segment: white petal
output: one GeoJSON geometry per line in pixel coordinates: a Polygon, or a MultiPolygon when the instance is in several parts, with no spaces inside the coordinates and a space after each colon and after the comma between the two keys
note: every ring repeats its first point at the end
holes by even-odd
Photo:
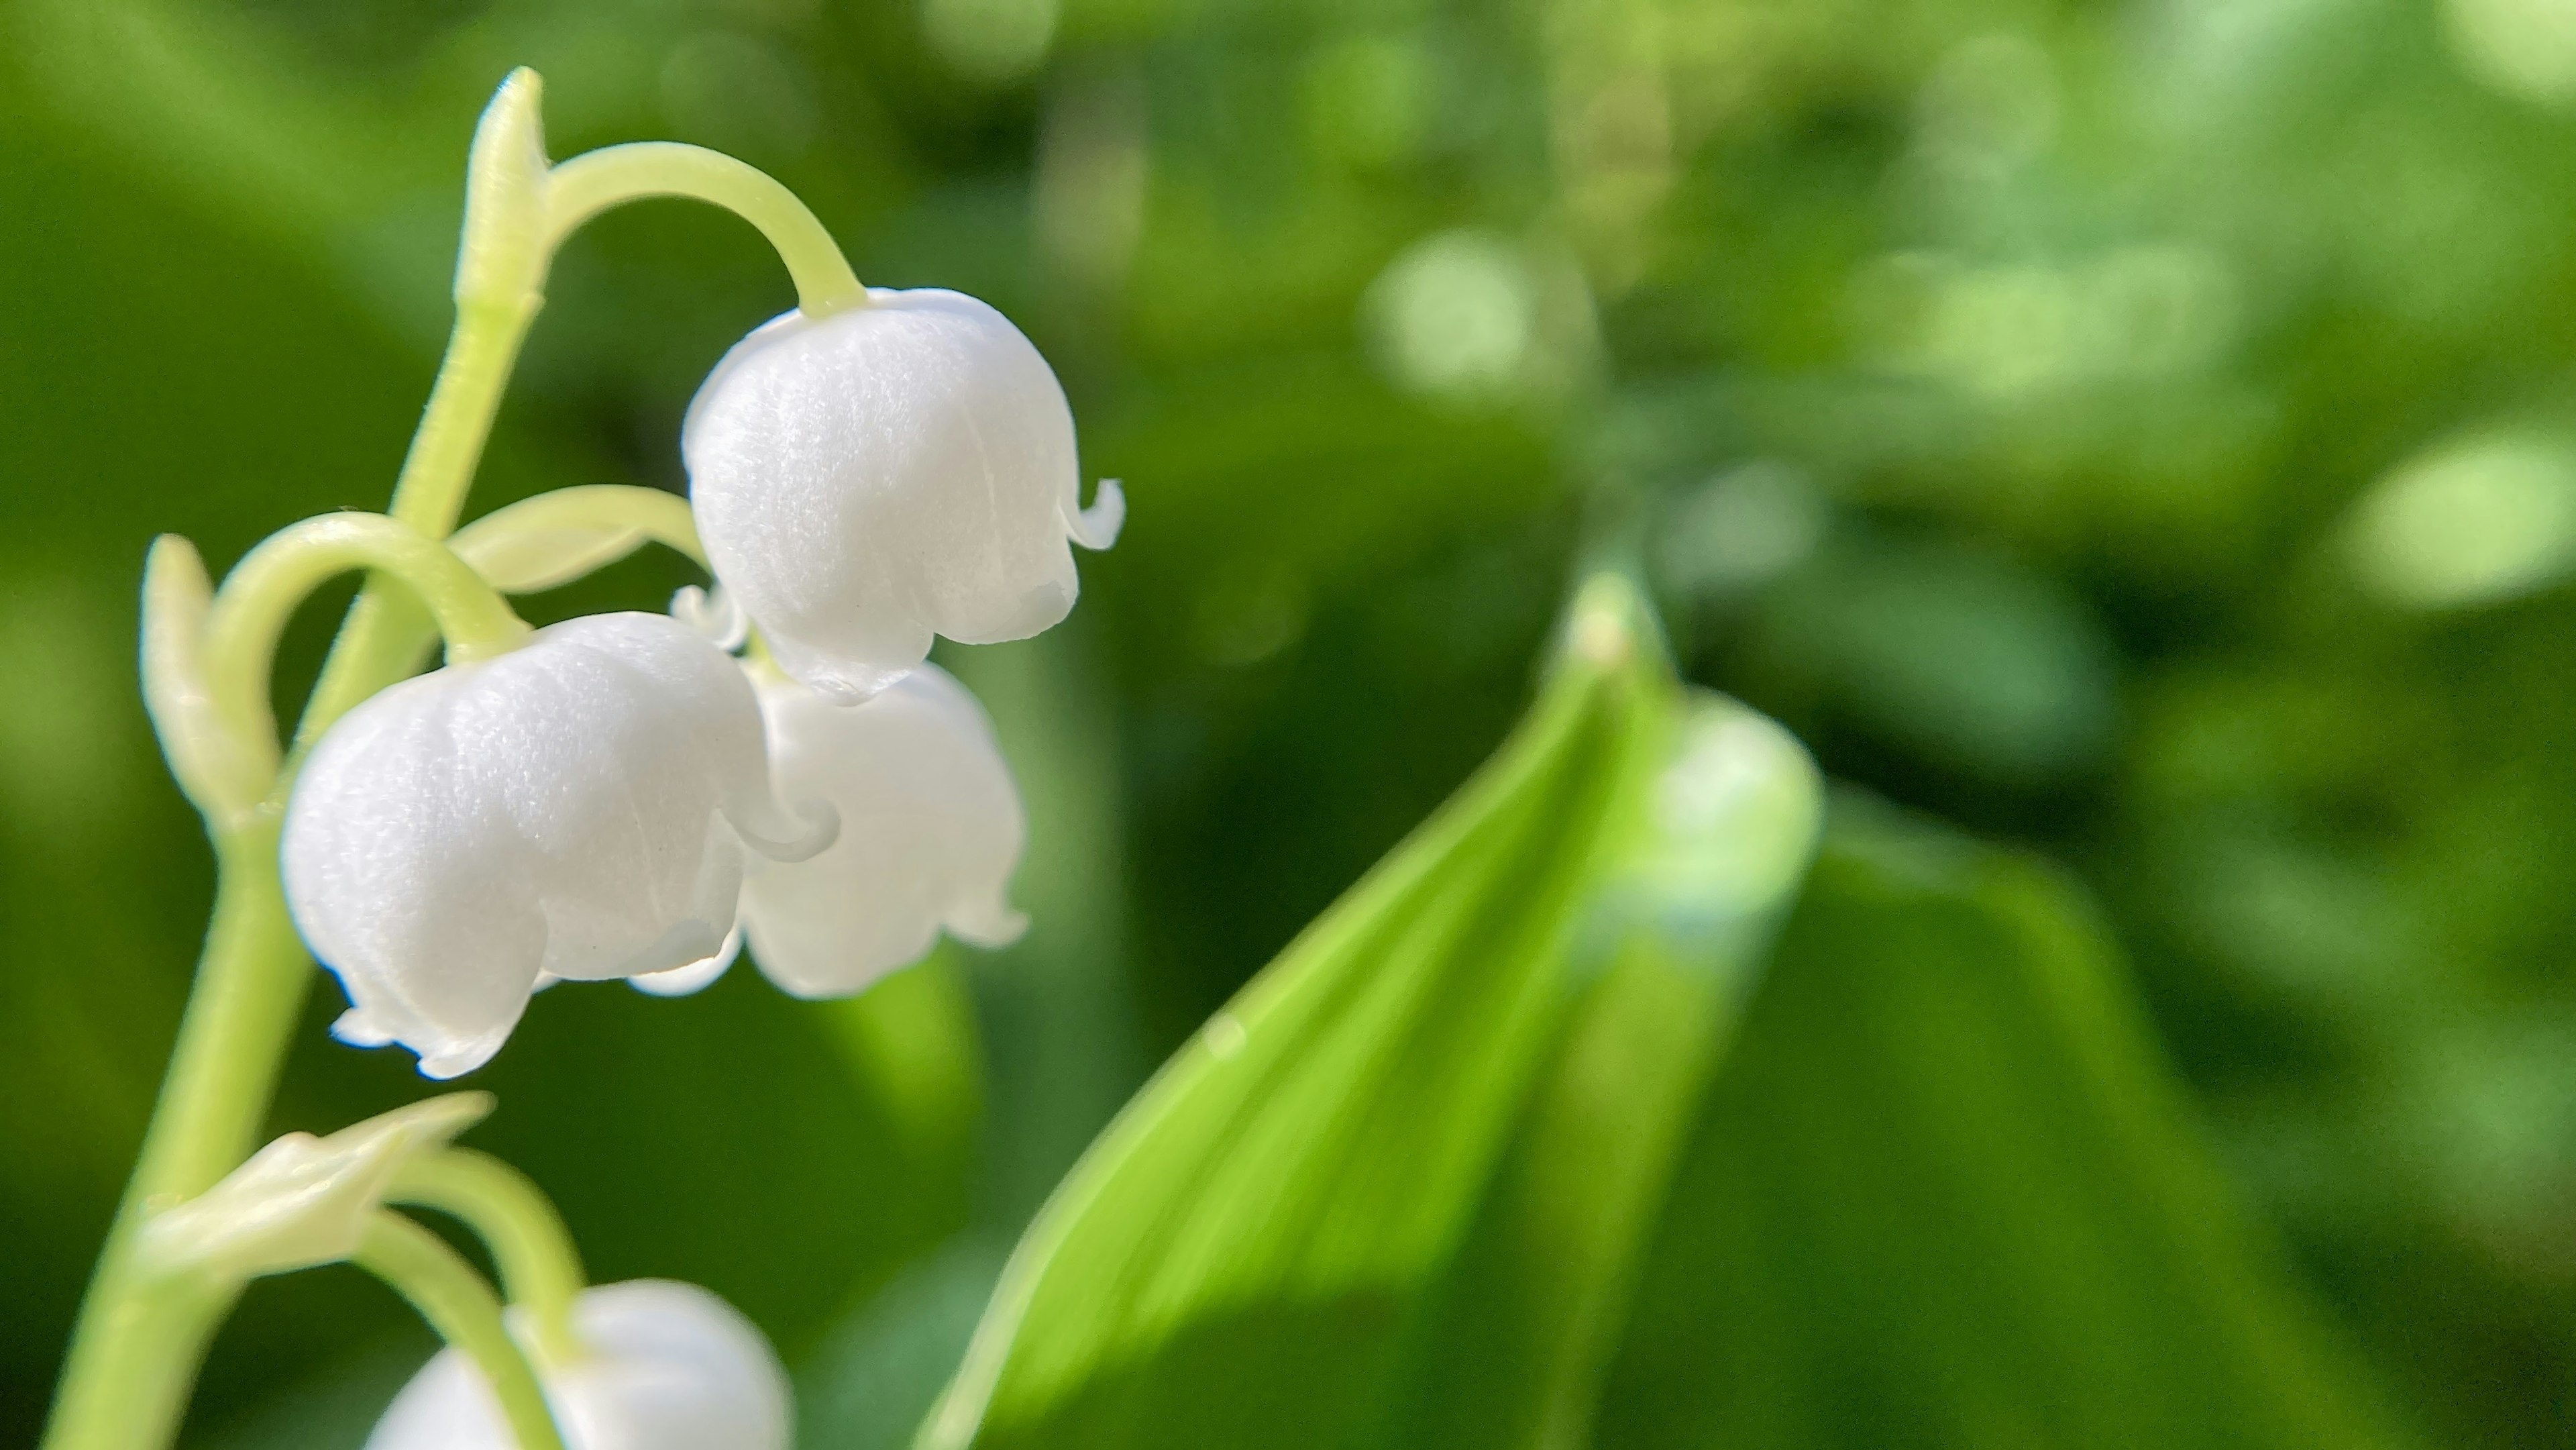
{"type": "Polygon", "coordinates": [[[588,981],[679,968],[718,953],[733,924],[744,855],[731,823],[783,819],[769,795],[758,709],[736,663],[686,628],[658,615],[612,613],[545,628],[518,651],[404,681],[357,707],[324,737],[300,776],[290,803],[281,855],[290,910],[315,956],[340,976],[356,1010],[341,1028],[345,1040],[394,1039],[420,1054],[424,1073],[449,1077],[489,1060],[545,976],[588,981]]]}
{"type": "Polygon", "coordinates": [[[871,303],[814,320],[793,312],[758,329],[723,358],[693,400],[682,435],[695,517],[715,572],[762,633],[780,666],[819,691],[853,700],[878,691],[925,658],[934,633],[971,644],[1022,638],[1050,628],[1072,608],[1079,586],[1068,540],[1110,540],[1124,504],[1112,485],[1088,514],[1080,508],[1073,419],[1052,370],[1018,329],[986,304],[950,291],[871,292],[871,303]]]}
{"type": "Polygon", "coordinates": [[[998,947],[1018,938],[1026,920],[1007,904],[1006,889],[1025,842],[1025,819],[1019,796],[980,705],[964,687],[935,666],[923,665],[862,705],[841,706],[775,674],[757,681],[776,779],[784,794],[820,797],[838,808],[844,826],[837,844],[803,864],[760,863],[746,877],[742,914],[753,954],[762,971],[787,991],[805,997],[847,995],[925,954],[942,928],[973,944],[998,947]]]}
{"type": "MultiPolygon", "coordinates": [[[[541,1369],[541,1380],[570,1450],[787,1450],[793,1429],[788,1381],[773,1351],[755,1327],[704,1288],[669,1281],[639,1280],[587,1289],[574,1306],[575,1328],[590,1354],[572,1365],[541,1369]]],[[[397,1396],[366,1442],[366,1450],[516,1450],[487,1382],[469,1360],[451,1348],[440,1352],[397,1396]]]]}

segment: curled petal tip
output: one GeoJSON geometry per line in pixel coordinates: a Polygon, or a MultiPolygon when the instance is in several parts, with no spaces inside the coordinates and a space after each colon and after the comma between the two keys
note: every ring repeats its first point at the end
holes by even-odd
{"type": "Polygon", "coordinates": [[[495,1055],[499,1043],[473,1044],[452,1051],[422,1055],[417,1066],[423,1077],[438,1081],[451,1080],[481,1067],[495,1055]]]}
{"type": "Polygon", "coordinates": [[[1030,922],[1025,912],[997,903],[991,906],[952,916],[945,924],[950,934],[972,946],[987,950],[998,950],[1016,943],[1026,932],[1030,922]]]}
{"type": "Polygon", "coordinates": [[[668,611],[672,617],[709,640],[719,649],[729,653],[741,649],[748,639],[749,620],[729,593],[720,587],[712,591],[688,584],[674,593],[668,611]]]}
{"type": "Polygon", "coordinates": [[[1117,479],[1103,479],[1098,482],[1092,506],[1078,511],[1074,518],[1067,521],[1069,533],[1075,542],[1092,551],[1106,550],[1114,544],[1122,529],[1127,512],[1122,487],[1117,479]]]}
{"type": "Polygon", "coordinates": [[[393,1034],[378,1024],[361,1009],[352,1008],[343,1012],[333,1023],[330,1032],[335,1039],[350,1046],[362,1048],[378,1048],[390,1045],[395,1041],[393,1034]]]}
{"type": "Polygon", "coordinates": [[[654,996],[674,997],[692,994],[710,985],[724,974],[739,955],[743,939],[742,929],[737,925],[727,936],[721,948],[714,954],[683,966],[660,972],[641,974],[629,978],[630,984],[638,990],[654,996]]]}

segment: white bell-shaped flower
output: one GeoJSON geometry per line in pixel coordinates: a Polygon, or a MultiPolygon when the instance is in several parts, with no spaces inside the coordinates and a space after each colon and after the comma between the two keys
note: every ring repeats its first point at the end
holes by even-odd
{"type": "MultiPolygon", "coordinates": [[[[757,1329],[721,1299],[702,1288],[672,1281],[638,1280],[588,1289],[573,1305],[574,1328],[587,1354],[568,1365],[539,1365],[539,1378],[568,1450],[789,1450],[793,1414],[788,1380],[771,1347],[757,1329]]],[[[516,1450],[491,1386],[471,1360],[452,1348],[440,1352],[401,1390],[366,1442],[366,1450],[516,1450]]],[[[514,1311],[512,1331],[526,1341],[514,1311]]]]}
{"type": "Polygon", "coordinates": [[[1080,587],[1068,541],[1106,549],[1124,518],[1117,485],[1103,481],[1094,507],[1080,508],[1074,423],[1056,376],[1028,339],[993,307],[950,290],[870,291],[870,303],[815,319],[793,312],[758,328],[720,361],[689,407],[682,439],[696,521],[714,571],[759,629],[780,666],[815,689],[849,700],[880,690],[925,658],[934,633],[968,644],[1033,636],[1065,618],[1080,587]]]}
{"type": "Polygon", "coordinates": [[[323,737],[299,776],[288,809],[281,854],[287,902],[308,946],[341,980],[353,1005],[334,1032],[360,1046],[398,1042],[419,1054],[424,1074],[447,1078],[482,1064],[500,1047],[541,980],[603,980],[682,968],[721,952],[735,919],[746,844],[769,856],[808,855],[831,839],[829,812],[809,808],[807,822],[790,822],[771,797],[758,706],[738,664],[693,631],[658,614],[590,615],[546,628],[512,653],[447,667],[391,687],[352,710],[323,737]]]}
{"type": "Polygon", "coordinates": [[[971,944],[996,948],[1017,939],[1027,923],[1007,902],[1007,885],[1024,848],[1025,820],[1020,798],[982,707],[955,678],[926,663],[860,705],[842,706],[773,671],[755,671],[776,785],[789,798],[820,800],[834,806],[842,826],[834,845],[801,863],[756,862],[746,877],[741,915],[753,957],[767,976],[793,995],[810,998],[852,994],[927,953],[942,929],[971,944]]]}

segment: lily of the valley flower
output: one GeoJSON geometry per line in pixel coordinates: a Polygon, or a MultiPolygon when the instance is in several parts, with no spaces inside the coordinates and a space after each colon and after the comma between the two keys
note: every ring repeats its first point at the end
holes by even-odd
{"type": "Polygon", "coordinates": [[[316,958],[339,975],[353,1005],[334,1032],[360,1046],[399,1042],[419,1054],[424,1074],[446,1078],[481,1065],[500,1047],[542,978],[598,980],[681,968],[719,953],[734,925],[746,847],[780,859],[812,854],[832,838],[825,816],[791,824],[771,797],[758,706],[737,664],[696,633],[662,615],[594,615],[549,627],[509,654],[445,668],[392,687],[351,711],[322,740],[300,775],[288,809],[282,853],[287,902],[316,958]]]}
{"type": "MultiPolygon", "coordinates": [[[[757,1329],[717,1296],[699,1287],[670,1281],[638,1280],[592,1288],[580,1295],[573,1308],[574,1330],[586,1353],[569,1364],[540,1364],[539,1377],[569,1450],[788,1450],[792,1423],[788,1381],[774,1353],[757,1329]]],[[[494,1395],[472,1362],[452,1348],[439,1353],[396,1397],[366,1443],[366,1450],[515,1450],[494,1395]]]]}
{"type": "Polygon", "coordinates": [[[1005,895],[1025,842],[1025,819],[1019,796],[982,707],[962,685],[936,666],[923,664],[862,704],[846,707],[770,670],[755,671],[776,786],[788,798],[821,800],[835,808],[842,827],[835,844],[803,862],[755,862],[745,879],[742,915],[753,956],[764,973],[790,994],[811,998],[852,994],[927,953],[941,929],[971,944],[994,948],[1015,941],[1027,924],[1005,895]]]}
{"type": "Polygon", "coordinates": [[[869,303],[817,318],[794,312],[758,328],[719,363],[690,406],[682,438],[697,525],[712,565],[788,673],[825,694],[854,701],[886,687],[925,658],[934,633],[969,644],[1033,636],[1065,618],[1080,588],[1068,541],[1106,549],[1123,521],[1123,498],[1105,481],[1091,510],[1080,507],[1073,419],[1053,371],[1021,332],[987,304],[951,291],[871,291],[869,303]]]}

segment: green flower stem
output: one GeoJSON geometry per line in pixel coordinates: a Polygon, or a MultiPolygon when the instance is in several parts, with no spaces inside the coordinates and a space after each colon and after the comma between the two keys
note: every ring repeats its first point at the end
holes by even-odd
{"type": "MultiPolygon", "coordinates": [[[[168,1445],[177,1437],[208,1341],[239,1295],[237,1290],[220,1290],[197,1281],[177,1282],[155,1279],[119,1292],[114,1312],[94,1317],[100,1331],[76,1342],[42,1450],[125,1450],[168,1445]]],[[[103,1261],[102,1274],[93,1282],[92,1303],[108,1282],[108,1261],[103,1261]]]]}
{"type": "MultiPolygon", "coordinates": [[[[459,299],[457,319],[419,428],[404,461],[387,513],[431,540],[441,540],[453,532],[512,368],[542,299],[520,295],[505,300],[459,299]]],[[[386,578],[371,577],[347,615],[300,722],[295,743],[298,758],[348,709],[414,669],[422,613],[420,605],[386,578]]]]}
{"type": "Polygon", "coordinates": [[[762,232],[788,268],[804,312],[814,317],[866,303],[866,293],[831,235],[791,191],[761,171],[722,153],[680,143],[646,142],[600,148],[554,166],[547,181],[545,252],[550,254],[563,238],[600,212],[630,201],[657,196],[691,197],[733,211],[762,232]]]}
{"type": "Polygon", "coordinates": [[[390,1188],[390,1199],[447,1213],[465,1223],[490,1249],[509,1299],[528,1313],[530,1334],[542,1364],[567,1364],[584,1353],[571,1319],[574,1302],[586,1283],[577,1248],[551,1201],[526,1175],[498,1159],[474,1150],[451,1148],[407,1163],[390,1188]]]}
{"type": "Polygon", "coordinates": [[[137,1238],[151,1210],[202,1193],[246,1158],[257,1142],[278,1065],[304,1000],[308,979],[301,947],[287,916],[278,879],[278,818],[262,810],[218,828],[214,837],[219,867],[216,905],[193,990],[144,1145],[83,1307],[43,1450],[154,1450],[174,1437],[208,1339],[235,1297],[232,1288],[154,1276],[138,1261],[137,1238]]]}
{"type": "MultiPolygon", "coordinates": [[[[171,1061],[144,1142],[75,1328],[42,1450],[158,1450],[172,1442],[209,1339],[233,1299],[229,1292],[200,1302],[138,1270],[134,1242],[152,1208],[202,1193],[250,1154],[273,1097],[287,1039],[311,988],[310,961],[286,914],[276,862],[280,814],[294,771],[278,771],[264,807],[212,824],[219,869],[216,908],[171,1061]]],[[[430,539],[450,533],[533,308],[463,303],[448,353],[396,490],[393,515],[430,539]]],[[[406,591],[372,578],[347,616],[298,728],[296,757],[347,709],[410,671],[421,605],[406,591]]]]}
{"type": "Polygon", "coordinates": [[[498,1301],[476,1271],[448,1245],[424,1227],[396,1212],[379,1210],[353,1261],[400,1292],[447,1343],[471,1357],[493,1390],[520,1450],[564,1450],[561,1438],[539,1382],[522,1349],[507,1330],[498,1301]]]}

